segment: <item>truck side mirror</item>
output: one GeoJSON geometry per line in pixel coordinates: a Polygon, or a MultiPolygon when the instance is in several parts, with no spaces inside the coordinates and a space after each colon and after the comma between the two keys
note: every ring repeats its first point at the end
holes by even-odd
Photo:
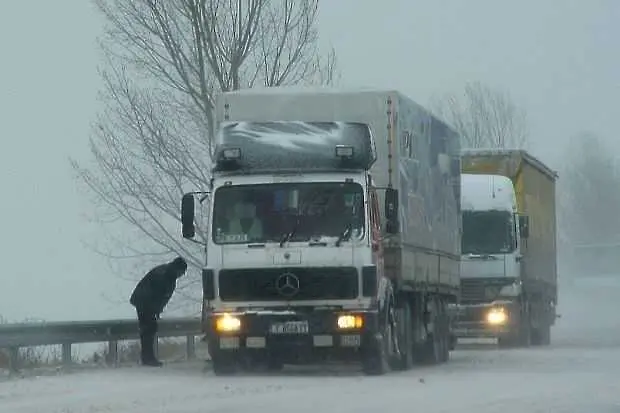
{"type": "Polygon", "coordinates": [[[521,238],[526,239],[529,237],[529,216],[524,215],[520,215],[519,218],[519,229],[521,238]]]}
{"type": "Polygon", "coordinates": [[[195,211],[195,204],[194,196],[191,192],[183,195],[181,205],[181,212],[182,234],[183,238],[193,238],[195,235],[194,217],[195,211]]]}
{"type": "Polygon", "coordinates": [[[394,234],[398,233],[399,227],[399,213],[398,209],[399,207],[398,190],[391,188],[387,188],[385,195],[385,204],[384,206],[386,218],[386,232],[390,234],[394,234]]]}

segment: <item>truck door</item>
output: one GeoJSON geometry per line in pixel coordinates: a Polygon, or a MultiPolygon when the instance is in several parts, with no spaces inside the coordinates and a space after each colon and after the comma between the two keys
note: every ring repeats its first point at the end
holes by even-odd
{"type": "Polygon", "coordinates": [[[372,262],[377,268],[378,277],[382,277],[384,273],[383,268],[384,263],[383,256],[383,248],[381,230],[381,222],[379,209],[378,196],[374,187],[370,187],[369,192],[369,201],[370,223],[369,234],[372,251],[372,262]]]}

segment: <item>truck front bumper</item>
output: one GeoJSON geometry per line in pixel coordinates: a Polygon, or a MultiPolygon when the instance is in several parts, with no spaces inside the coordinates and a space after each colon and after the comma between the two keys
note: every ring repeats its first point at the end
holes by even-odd
{"type": "Polygon", "coordinates": [[[470,305],[458,305],[453,308],[453,324],[452,333],[455,338],[499,338],[513,336],[518,330],[520,313],[518,303],[507,301],[500,302],[470,305]]]}
{"type": "Polygon", "coordinates": [[[296,310],[220,313],[212,313],[205,318],[204,327],[207,337],[209,352],[212,357],[223,354],[260,359],[274,357],[285,363],[301,364],[330,359],[347,360],[359,360],[366,350],[373,349],[379,344],[379,325],[377,313],[372,311],[359,311],[343,312],[329,309],[308,311],[296,310]]]}

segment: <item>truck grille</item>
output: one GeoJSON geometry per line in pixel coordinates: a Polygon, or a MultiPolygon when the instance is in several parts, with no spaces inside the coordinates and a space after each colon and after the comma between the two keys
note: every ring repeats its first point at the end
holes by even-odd
{"type": "Polygon", "coordinates": [[[512,283],[514,280],[503,278],[484,278],[480,279],[461,279],[461,303],[464,304],[488,303],[498,298],[501,288],[512,283]]]}
{"type": "Polygon", "coordinates": [[[359,296],[358,273],[355,267],[317,267],[315,268],[281,268],[259,269],[231,269],[221,270],[218,275],[220,299],[224,301],[292,301],[322,299],[353,299],[359,296]]]}

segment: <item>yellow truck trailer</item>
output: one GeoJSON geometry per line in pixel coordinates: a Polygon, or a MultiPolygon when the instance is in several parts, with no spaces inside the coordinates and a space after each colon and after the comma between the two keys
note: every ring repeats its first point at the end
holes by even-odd
{"type": "Polygon", "coordinates": [[[454,308],[453,337],[496,337],[501,346],[549,345],[550,341],[550,330],[556,319],[555,308],[557,304],[556,199],[555,183],[558,175],[543,163],[524,150],[485,150],[473,149],[462,151],[461,172],[462,241],[461,246],[461,294],[459,304],[454,308]]]}

